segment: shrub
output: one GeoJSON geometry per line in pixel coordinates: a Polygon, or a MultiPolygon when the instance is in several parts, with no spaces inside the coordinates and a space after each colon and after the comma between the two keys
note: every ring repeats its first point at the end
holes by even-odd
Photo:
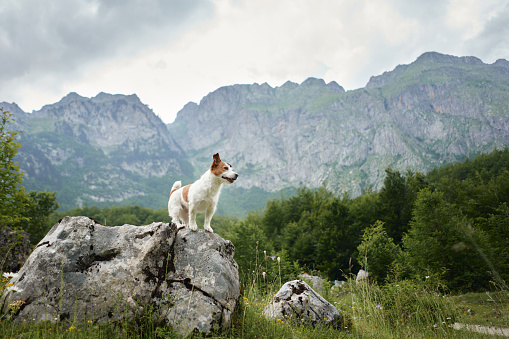
{"type": "Polygon", "coordinates": [[[382,283],[386,278],[391,265],[401,254],[401,250],[387,234],[386,230],[384,228],[384,223],[380,221],[376,221],[374,225],[365,229],[361,243],[358,247],[358,255],[357,259],[359,263],[378,283],[382,283]]]}

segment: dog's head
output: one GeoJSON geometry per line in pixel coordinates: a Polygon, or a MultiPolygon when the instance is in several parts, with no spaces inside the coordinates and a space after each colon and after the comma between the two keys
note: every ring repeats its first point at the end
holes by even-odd
{"type": "Polygon", "coordinates": [[[228,163],[223,162],[220,158],[219,154],[217,153],[213,155],[213,162],[210,168],[211,172],[217,177],[222,179],[225,184],[231,184],[238,178],[238,174],[232,170],[232,166],[228,163]]]}

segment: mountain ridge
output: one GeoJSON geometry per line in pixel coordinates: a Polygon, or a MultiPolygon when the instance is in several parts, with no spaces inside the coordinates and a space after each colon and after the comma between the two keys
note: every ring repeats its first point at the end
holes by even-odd
{"type": "Polygon", "coordinates": [[[91,99],[72,92],[59,101],[31,113],[25,113],[15,104],[0,103],[17,116],[14,128],[23,129],[20,165],[27,175],[27,187],[37,189],[64,190],[59,199],[67,201],[66,208],[82,204],[135,203],[154,208],[164,207],[172,182],[178,178],[191,183],[210,166],[211,155],[217,152],[234,166],[240,177],[234,186],[223,191],[219,212],[225,214],[238,209],[239,201],[243,201],[241,216],[251,209],[265,206],[265,200],[283,189],[292,189],[303,186],[314,188],[324,184],[336,194],[347,192],[354,196],[371,187],[376,190],[382,186],[387,165],[399,171],[413,170],[426,171],[446,163],[509,146],[509,62],[501,58],[492,64],[486,64],[476,57],[456,57],[428,51],[408,65],[399,65],[393,70],[371,77],[364,88],[347,91],[334,81],[327,83],[322,79],[308,78],[300,84],[289,81],[278,87],[262,84],[223,86],[203,97],[199,103],[188,102],[172,124],[165,124],[135,95],[126,96],[101,93],[91,99]],[[261,201],[250,201],[249,194],[261,201]]]}
{"type": "MultiPolygon", "coordinates": [[[[54,104],[45,106],[31,114],[15,111],[15,128],[23,129],[18,159],[21,168],[25,174],[25,186],[30,189],[59,191],[57,198],[64,208],[70,208],[88,203],[92,204],[109,202],[116,203],[151,195],[155,193],[155,187],[149,187],[154,177],[169,180],[192,175],[192,170],[187,157],[181,148],[167,132],[166,125],[135,95],[126,96],[101,93],[92,98],[86,98],[72,92],[54,104]]],[[[159,200],[164,199],[165,193],[159,193],[159,200]]]]}
{"type": "Polygon", "coordinates": [[[390,165],[399,170],[411,169],[425,171],[446,162],[454,162],[467,156],[506,146],[509,141],[507,133],[507,106],[503,104],[509,84],[506,74],[509,69],[503,61],[489,65],[474,57],[457,57],[431,52],[424,54],[411,64],[397,66],[394,70],[370,79],[365,88],[349,91],[331,92],[323,80],[311,78],[282,92],[284,86],[273,88],[267,85],[238,85],[221,88],[204,97],[199,104],[187,105],[178,114],[173,124],[168,126],[171,133],[178,129],[186,132],[179,136],[188,140],[184,149],[192,151],[194,163],[203,163],[212,146],[219,151],[229,155],[232,162],[243,164],[238,170],[249,174],[238,185],[248,188],[254,186],[269,190],[277,190],[284,187],[305,185],[309,187],[319,187],[324,181],[335,192],[349,191],[356,196],[372,183],[377,190],[381,187],[385,167],[390,165]],[[495,96],[500,87],[504,93],[503,97],[495,96]],[[499,141],[494,135],[500,131],[499,141]],[[208,139],[199,138],[206,134],[208,139]],[[245,100],[231,100],[238,97],[245,100]],[[497,83],[492,80],[498,76],[497,83]],[[492,99],[485,102],[484,97],[492,99]]]}

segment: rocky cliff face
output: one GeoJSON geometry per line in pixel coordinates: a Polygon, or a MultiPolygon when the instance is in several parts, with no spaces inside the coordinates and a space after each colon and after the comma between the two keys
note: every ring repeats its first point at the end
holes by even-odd
{"type": "MultiPolygon", "coordinates": [[[[82,203],[131,203],[157,208],[165,207],[170,186],[177,179],[189,184],[210,166],[211,155],[217,152],[235,167],[240,176],[234,187],[224,190],[220,203],[237,204],[249,194],[247,190],[241,200],[237,188],[256,189],[272,192],[288,187],[317,187],[324,183],[337,194],[348,190],[353,197],[372,184],[374,189],[382,187],[386,166],[403,171],[407,169],[425,171],[444,163],[452,162],[509,145],[509,62],[503,59],[489,65],[474,57],[459,57],[426,52],[411,64],[397,66],[394,70],[371,78],[365,88],[347,92],[336,83],[310,78],[300,84],[289,82],[273,89],[269,84],[237,85],[220,88],[203,98],[199,104],[189,103],[179,112],[175,122],[167,126],[135,96],[101,94],[91,99],[71,93],[59,102],[27,115],[14,104],[0,103],[16,115],[16,128],[23,130],[19,164],[26,174],[28,189],[59,190],[58,199],[63,208],[70,208],[82,203]]],[[[262,207],[266,200],[257,193],[260,201],[246,209],[262,207]]]]}
{"type": "Polygon", "coordinates": [[[181,136],[188,141],[183,147],[193,155],[192,159],[195,164],[200,164],[217,150],[235,166],[242,177],[238,184],[246,188],[254,186],[273,191],[289,186],[319,187],[323,181],[336,192],[349,191],[355,196],[372,183],[375,189],[381,188],[385,168],[390,165],[395,169],[406,171],[406,169],[425,171],[442,164],[509,145],[508,62],[501,60],[489,66],[473,56],[461,58],[434,53],[426,53],[409,65],[398,66],[395,70],[370,79],[365,88],[347,92],[335,83],[326,84],[323,80],[310,78],[301,84],[288,83],[273,89],[268,84],[223,87],[207,96],[198,104],[188,104],[169,127],[170,132],[185,131],[181,136]]]}
{"type": "Polygon", "coordinates": [[[91,99],[82,97],[75,93],[70,93],[59,102],[55,104],[45,106],[39,111],[34,112],[33,119],[47,119],[55,122],[54,127],[57,133],[69,136],[82,143],[91,145],[100,149],[106,154],[121,150],[125,152],[142,151],[140,152],[154,153],[157,148],[163,148],[177,154],[182,153],[179,147],[168,133],[164,124],[147,106],[142,103],[136,95],[125,96],[121,95],[113,95],[102,93],[91,99]]]}
{"type": "Polygon", "coordinates": [[[179,146],[168,131],[166,126],[136,95],[126,96],[101,93],[93,98],[84,98],[75,93],[71,93],[57,103],[45,106],[40,110],[27,115],[13,104],[1,104],[6,109],[14,113],[16,121],[14,128],[22,130],[21,140],[22,146],[19,151],[20,168],[25,172],[25,183],[28,188],[55,190],[59,191],[58,200],[63,208],[71,208],[87,203],[93,205],[103,202],[121,202],[131,198],[135,202],[143,197],[149,196],[148,201],[158,201],[158,207],[167,199],[172,179],[192,175],[192,171],[184,151],[179,146]]]}

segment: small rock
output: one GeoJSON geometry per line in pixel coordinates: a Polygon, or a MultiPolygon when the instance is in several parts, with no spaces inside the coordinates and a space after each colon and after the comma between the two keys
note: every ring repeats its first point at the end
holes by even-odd
{"type": "Polygon", "coordinates": [[[311,284],[313,289],[321,291],[323,291],[323,280],[321,277],[317,276],[313,276],[306,273],[301,273],[298,277],[307,282],[311,284]]]}
{"type": "Polygon", "coordinates": [[[333,305],[328,302],[311,288],[307,283],[301,280],[294,280],[284,284],[263,311],[263,315],[268,318],[276,318],[285,321],[301,322],[314,328],[322,326],[330,326],[339,330],[343,321],[343,317],[333,305]]]}
{"type": "Polygon", "coordinates": [[[343,288],[346,283],[346,281],[340,281],[336,280],[335,279],[334,284],[331,288],[331,290],[338,289],[339,289],[343,288]]]}
{"type": "Polygon", "coordinates": [[[361,269],[358,273],[356,279],[356,283],[359,283],[364,281],[368,281],[369,275],[370,274],[366,271],[361,269]]]}

